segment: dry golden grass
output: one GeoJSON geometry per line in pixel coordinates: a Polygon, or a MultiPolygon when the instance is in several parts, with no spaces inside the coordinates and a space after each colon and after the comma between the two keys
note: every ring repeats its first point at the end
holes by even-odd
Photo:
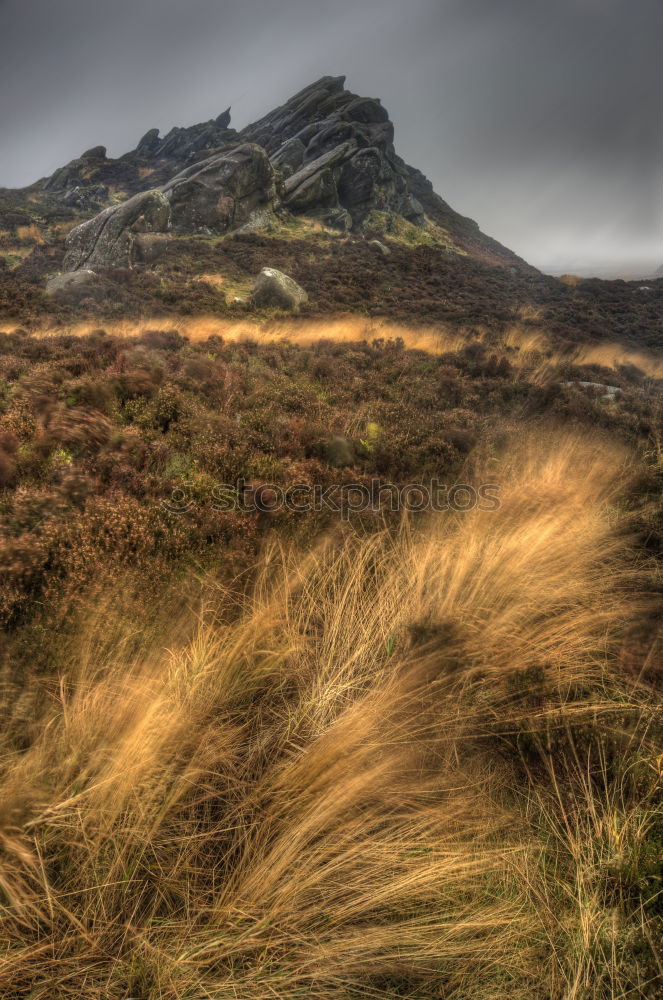
{"type": "Polygon", "coordinates": [[[217,289],[221,289],[228,285],[228,280],[224,275],[220,274],[208,273],[210,274],[203,274],[195,276],[192,280],[195,282],[202,282],[211,285],[217,289]]]}
{"type": "MultiPolygon", "coordinates": [[[[335,319],[314,319],[292,318],[263,320],[251,318],[226,320],[215,317],[179,317],[167,316],[107,322],[102,325],[110,335],[129,338],[136,337],[148,329],[174,329],[194,342],[204,342],[212,336],[220,336],[229,341],[253,340],[262,343],[283,339],[305,346],[324,338],[346,343],[378,338],[391,339],[401,338],[407,348],[435,354],[459,351],[470,341],[481,340],[498,359],[506,357],[516,369],[523,369],[533,381],[543,384],[556,376],[556,370],[562,360],[571,364],[597,364],[616,371],[620,366],[635,366],[648,378],[663,379],[663,359],[652,353],[628,349],[619,344],[581,345],[563,350],[553,345],[543,329],[534,325],[538,317],[534,311],[521,310],[522,321],[512,325],[499,338],[480,328],[465,330],[438,325],[427,327],[411,327],[385,320],[351,316],[335,319]]],[[[93,328],[88,321],[74,324],[35,330],[35,336],[52,336],[64,334],[84,336],[93,328]]],[[[210,283],[232,295],[247,295],[247,288],[227,282],[222,275],[205,274],[196,279],[210,283]]],[[[12,323],[4,325],[8,332],[21,324],[12,323]]]]}
{"type": "MultiPolygon", "coordinates": [[[[246,318],[223,320],[216,317],[202,317],[188,318],[165,316],[146,319],[104,323],[103,327],[110,335],[129,338],[138,336],[147,329],[174,329],[194,342],[202,342],[213,336],[220,336],[228,340],[252,339],[264,343],[278,339],[287,339],[302,345],[307,345],[323,338],[349,343],[367,339],[401,337],[408,347],[436,353],[456,350],[468,341],[463,334],[435,327],[425,328],[411,328],[381,320],[369,320],[354,316],[337,319],[312,320],[287,318],[282,320],[259,321],[246,318]]],[[[61,327],[36,330],[36,336],[51,336],[65,334],[83,336],[93,329],[88,321],[61,327]]],[[[222,276],[203,275],[198,279],[225,285],[222,276]]],[[[9,324],[8,329],[16,328],[17,324],[9,324]]]]}
{"type": "Polygon", "coordinates": [[[576,287],[581,283],[583,279],[573,274],[567,274],[559,275],[557,280],[566,285],[570,287],[576,287]]]}
{"type": "Polygon", "coordinates": [[[643,351],[629,350],[618,344],[607,343],[599,345],[588,345],[578,348],[578,363],[597,364],[610,368],[632,365],[641,370],[646,376],[657,379],[663,378],[663,359],[643,351]]]}
{"type": "Polygon", "coordinates": [[[19,241],[21,242],[40,245],[44,243],[44,239],[39,228],[36,224],[19,226],[16,229],[16,234],[19,241]]]}
{"type": "Polygon", "coordinates": [[[243,602],[207,582],[202,610],[175,618],[159,639],[142,637],[120,591],[95,600],[77,646],[35,706],[20,749],[13,746],[10,704],[2,759],[0,997],[38,1000],[152,1000],[431,997],[480,1000],[648,996],[649,965],[631,961],[633,935],[654,936],[644,909],[614,889],[615,851],[636,857],[655,823],[652,712],[643,691],[622,689],[608,671],[614,633],[636,612],[623,596],[631,578],[627,544],[615,531],[619,492],[630,473],[629,455],[574,436],[533,438],[477,474],[504,484],[499,512],[435,516],[422,532],[404,524],[400,534],[330,540],[304,557],[268,551],[258,586],[243,602]],[[637,765],[650,780],[634,800],[625,775],[637,765]],[[629,749],[624,761],[601,742],[606,732],[629,749]]]}

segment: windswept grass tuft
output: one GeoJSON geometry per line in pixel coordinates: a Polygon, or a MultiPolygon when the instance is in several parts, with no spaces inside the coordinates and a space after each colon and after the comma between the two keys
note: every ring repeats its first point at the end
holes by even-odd
{"type": "Polygon", "coordinates": [[[36,708],[23,744],[15,747],[8,724],[2,757],[0,997],[39,999],[158,1000],[420,997],[482,1000],[656,996],[660,808],[656,721],[646,690],[622,685],[611,669],[619,632],[638,615],[627,541],[620,537],[615,510],[630,468],[627,454],[572,435],[548,435],[523,441],[489,469],[503,487],[499,512],[438,515],[422,532],[404,523],[400,533],[330,539],[303,558],[272,548],[252,595],[242,600],[209,582],[201,610],[175,619],[158,634],[132,632],[114,612],[114,594],[91,607],[86,626],[36,708]]]}

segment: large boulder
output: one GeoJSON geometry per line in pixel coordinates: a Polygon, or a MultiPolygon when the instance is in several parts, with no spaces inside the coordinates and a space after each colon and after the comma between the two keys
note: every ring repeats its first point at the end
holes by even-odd
{"type": "Polygon", "coordinates": [[[391,255],[391,252],[390,248],[380,241],[376,239],[370,240],[368,245],[377,253],[384,257],[387,257],[391,255]]]}
{"type": "Polygon", "coordinates": [[[134,261],[136,238],[140,233],[164,233],[169,227],[170,208],[168,200],[163,193],[156,189],[139,194],[118,206],[111,206],[71,231],[66,240],[66,253],[63,264],[64,271],[75,271],[86,268],[130,267],[134,261]]]}
{"type": "Polygon", "coordinates": [[[256,280],[252,294],[252,303],[259,307],[266,307],[273,306],[290,310],[296,309],[302,304],[308,301],[308,294],[291,278],[279,270],[272,268],[263,268],[256,280]]]}
{"type": "Polygon", "coordinates": [[[60,292],[77,292],[82,291],[85,287],[96,280],[97,276],[95,272],[89,269],[82,269],[82,270],[65,273],[60,273],[48,279],[45,288],[45,294],[49,297],[60,292]]]}
{"type": "Polygon", "coordinates": [[[384,160],[379,150],[372,148],[368,148],[359,152],[344,166],[339,179],[339,194],[344,205],[350,210],[361,203],[374,202],[372,207],[382,209],[389,206],[384,205],[382,196],[379,204],[375,201],[378,188],[387,186],[391,179],[390,172],[386,169],[384,160]]]}
{"type": "Polygon", "coordinates": [[[252,144],[243,144],[234,150],[213,155],[181,171],[161,188],[138,194],[119,205],[109,207],[70,232],[66,242],[65,272],[88,268],[130,267],[138,260],[150,260],[166,246],[163,236],[170,229],[179,234],[205,233],[218,235],[244,227],[249,231],[269,228],[275,222],[273,211],[276,198],[275,172],[264,150],[252,144]]]}
{"type": "Polygon", "coordinates": [[[285,205],[294,212],[306,213],[308,212],[315,213],[319,210],[334,210],[339,208],[337,189],[334,175],[331,170],[325,168],[309,176],[293,190],[287,194],[284,200],[285,205]]]}
{"type": "Polygon", "coordinates": [[[101,145],[97,145],[83,152],[80,158],[84,160],[105,160],[107,156],[107,150],[105,146],[101,145]]]}
{"type": "Polygon", "coordinates": [[[271,210],[277,197],[274,170],[264,149],[254,144],[245,143],[231,151],[214,155],[181,171],[161,189],[170,204],[172,226],[175,232],[182,233],[204,232],[220,235],[244,225],[259,211],[271,210]]]}

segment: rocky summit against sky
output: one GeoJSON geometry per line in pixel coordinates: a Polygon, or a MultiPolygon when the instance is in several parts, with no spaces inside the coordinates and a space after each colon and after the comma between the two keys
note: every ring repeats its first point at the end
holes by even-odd
{"type": "Polygon", "coordinates": [[[211,118],[232,103],[234,127],[241,129],[320,76],[346,74],[356,93],[380,96],[394,123],[401,155],[422,170],[450,204],[541,270],[644,276],[655,272],[663,257],[663,141],[659,109],[663,70],[658,49],[663,32],[663,5],[656,0],[414,0],[406,6],[398,0],[301,0],[228,2],[224,0],[120,0],[90,3],[85,0],[1,0],[0,5],[0,62],[3,84],[0,105],[0,185],[25,186],[101,142],[115,158],[133,147],[151,125],[166,133],[174,126],[211,118]]]}

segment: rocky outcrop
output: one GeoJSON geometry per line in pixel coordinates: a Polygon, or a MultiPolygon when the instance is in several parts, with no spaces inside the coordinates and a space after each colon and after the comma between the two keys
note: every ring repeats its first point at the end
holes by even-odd
{"type": "Polygon", "coordinates": [[[65,166],[57,170],[43,182],[43,189],[56,194],[78,187],[84,195],[87,187],[111,186],[120,187],[130,193],[161,185],[186,166],[214,152],[227,151],[240,144],[237,133],[230,128],[230,108],[215,119],[188,127],[174,127],[162,138],[157,127],[148,130],[133,150],[116,159],[109,159],[103,146],[93,147],[65,166]],[[149,176],[149,183],[144,182],[149,176]]]}
{"type": "Polygon", "coordinates": [[[73,229],[66,241],[65,272],[87,267],[96,268],[129,267],[138,260],[150,262],[163,250],[169,229],[178,234],[197,234],[219,235],[242,227],[249,231],[270,227],[276,197],[275,173],[264,150],[253,144],[245,143],[230,152],[212,156],[182,171],[161,188],[136,195],[118,206],[109,207],[90,220],[73,229]]]}
{"type": "Polygon", "coordinates": [[[81,159],[86,160],[105,160],[107,157],[107,151],[106,147],[102,145],[98,145],[90,148],[81,154],[81,159]]]}
{"type": "Polygon", "coordinates": [[[140,194],[117,206],[112,206],[72,230],[66,240],[66,253],[63,264],[64,271],[75,271],[86,268],[130,267],[134,260],[134,251],[137,235],[144,233],[164,233],[169,226],[170,206],[168,200],[162,192],[155,190],[140,194]]]}
{"type": "Polygon", "coordinates": [[[156,170],[169,170],[171,176],[183,167],[205,156],[206,153],[230,148],[239,144],[237,133],[230,128],[230,107],[214,119],[188,127],[174,127],[164,137],[160,137],[159,130],[155,128],[148,131],[139,142],[135,150],[125,155],[117,162],[133,163],[138,167],[150,167],[156,170]]]}
{"type": "Polygon", "coordinates": [[[409,190],[406,164],[396,155],[393,144],[393,126],[379,100],[359,97],[344,89],[345,77],[325,77],[297,94],[285,104],[242,132],[241,137],[264,147],[270,155],[271,162],[285,177],[284,204],[294,212],[348,212],[354,225],[360,224],[372,210],[396,212],[417,225],[424,225],[423,209],[409,190]]]}
{"type": "MultiPolygon", "coordinates": [[[[407,165],[394,151],[394,127],[379,99],[361,97],[345,89],[345,77],[323,77],[241,132],[230,129],[230,108],[208,121],[187,128],[175,127],[161,138],[158,129],[149,129],[134,150],[117,159],[109,159],[103,146],[94,147],[51,176],[43,186],[74,210],[89,212],[108,202],[111,190],[133,194],[157,189],[168,199],[173,233],[221,235],[234,231],[253,232],[269,230],[284,213],[310,216],[342,232],[355,231],[369,238],[397,232],[404,222],[427,230],[431,241],[439,240],[451,253],[460,252],[493,264],[524,269],[524,262],[482,233],[476,223],[456,213],[435,192],[425,176],[407,165]]],[[[86,230],[85,247],[99,227],[101,266],[124,265],[135,256],[132,229],[113,206],[86,230]],[[116,225],[122,225],[122,233],[110,240],[116,225]],[[105,228],[109,216],[114,219],[107,235],[105,228]]],[[[67,259],[77,267],[87,251],[75,246],[67,259]]]]}
{"type": "Polygon", "coordinates": [[[231,152],[212,156],[182,171],[161,189],[170,204],[172,229],[180,233],[206,233],[219,235],[248,224],[257,214],[271,213],[276,196],[275,173],[264,150],[255,144],[245,143],[231,152]]]}
{"type": "Polygon", "coordinates": [[[272,306],[290,310],[296,309],[302,304],[308,301],[308,294],[291,278],[279,270],[271,268],[263,268],[256,280],[252,295],[252,303],[259,307],[268,307],[272,306]]]}
{"type": "Polygon", "coordinates": [[[87,186],[99,187],[97,180],[91,181],[92,177],[108,163],[106,156],[106,149],[102,146],[97,146],[86,151],[79,157],[71,161],[66,165],[56,170],[43,184],[45,190],[51,192],[65,192],[77,187],[82,190],[87,186]]]}

